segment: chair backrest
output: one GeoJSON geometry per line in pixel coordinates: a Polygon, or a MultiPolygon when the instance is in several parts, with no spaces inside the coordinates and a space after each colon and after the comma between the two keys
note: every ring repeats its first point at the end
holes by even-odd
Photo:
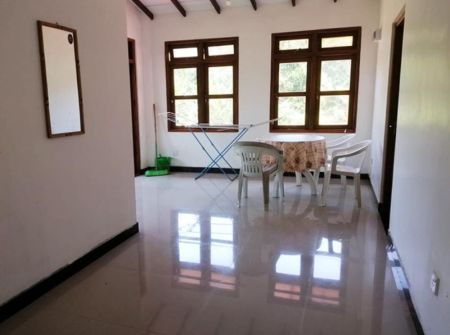
{"type": "Polygon", "coordinates": [[[278,166],[282,165],[282,155],[280,151],[275,147],[266,143],[245,141],[241,141],[233,145],[234,149],[241,159],[241,173],[248,177],[254,177],[261,176],[263,172],[263,166],[262,159],[263,155],[266,155],[274,157],[278,166]]]}
{"type": "Polygon", "coordinates": [[[344,145],[349,143],[355,136],[355,134],[347,134],[345,135],[344,135],[332,140],[326,141],[326,146],[327,150],[332,149],[336,149],[344,146],[344,145]]]}
{"type": "Polygon", "coordinates": [[[332,171],[336,171],[336,164],[339,159],[344,158],[353,157],[351,165],[359,171],[360,171],[366,155],[367,150],[371,144],[371,140],[364,140],[348,147],[340,149],[337,149],[332,152],[332,171]]]}

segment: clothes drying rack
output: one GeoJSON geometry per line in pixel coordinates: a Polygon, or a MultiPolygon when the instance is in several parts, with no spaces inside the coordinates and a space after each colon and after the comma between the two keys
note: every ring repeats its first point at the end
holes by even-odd
{"type": "MultiPolygon", "coordinates": [[[[195,177],[195,181],[200,178],[210,171],[213,167],[217,167],[220,171],[223,174],[231,181],[235,180],[238,176],[238,172],[231,165],[225,156],[231,149],[233,145],[239,141],[250,129],[256,127],[271,123],[279,119],[278,118],[254,124],[213,125],[202,123],[193,123],[188,120],[183,120],[183,127],[189,130],[192,135],[201,148],[209,158],[211,162],[195,177]],[[221,132],[238,131],[235,135],[221,151],[208,134],[208,130],[213,129],[217,132],[221,132]],[[232,177],[225,169],[219,164],[222,161],[234,174],[232,177]],[[210,151],[205,147],[208,142],[211,147],[210,151]],[[198,134],[202,134],[204,136],[199,136],[198,134]]],[[[166,116],[169,122],[176,124],[176,118],[174,113],[164,113],[159,115],[166,116]]]]}

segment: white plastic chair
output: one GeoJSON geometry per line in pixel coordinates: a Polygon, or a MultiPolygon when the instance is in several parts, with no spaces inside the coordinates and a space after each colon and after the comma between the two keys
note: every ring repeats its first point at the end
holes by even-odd
{"type": "Polygon", "coordinates": [[[267,205],[269,201],[269,184],[271,176],[275,176],[275,193],[274,197],[278,197],[280,191],[282,196],[284,196],[283,173],[283,160],[282,151],[280,151],[275,147],[266,143],[254,142],[247,142],[243,141],[235,144],[234,146],[235,150],[241,159],[241,164],[239,176],[238,195],[238,200],[239,206],[241,205],[242,191],[243,187],[245,197],[248,197],[248,177],[258,177],[262,178],[263,188],[264,204],[267,205]],[[262,164],[262,158],[265,154],[275,158],[275,163],[268,166],[262,164]]]}
{"type": "MultiPolygon", "coordinates": [[[[354,134],[348,134],[344,135],[332,140],[326,141],[327,157],[327,163],[330,163],[331,161],[333,151],[349,147],[350,143],[350,141],[354,138],[356,134],[352,133],[354,134]]],[[[346,177],[345,175],[341,175],[341,184],[344,185],[346,184],[346,177]]],[[[345,163],[345,159],[341,159],[341,163],[345,163]]]]}
{"type": "Polygon", "coordinates": [[[331,155],[331,161],[326,164],[325,176],[322,191],[322,197],[323,205],[326,206],[326,199],[332,174],[343,176],[350,176],[354,178],[355,196],[359,208],[361,205],[360,175],[361,167],[364,161],[367,150],[371,144],[371,140],[366,140],[345,148],[334,150],[331,155]],[[343,163],[342,160],[349,157],[355,157],[352,160],[352,165],[343,163]]]}
{"type": "Polygon", "coordinates": [[[353,134],[347,134],[339,137],[335,139],[326,141],[326,146],[327,150],[332,150],[341,148],[346,145],[348,144],[348,142],[352,140],[355,136],[354,132],[353,134]]]}
{"type": "MultiPolygon", "coordinates": [[[[356,134],[346,134],[335,139],[326,141],[327,159],[328,164],[331,160],[331,155],[334,150],[344,148],[349,146],[349,142],[354,138],[356,134]]],[[[318,183],[319,179],[320,172],[326,171],[322,168],[320,168],[319,171],[312,170],[314,177],[315,182],[318,183]]],[[[302,176],[300,172],[295,172],[296,179],[296,183],[298,186],[302,184],[302,176]]],[[[346,176],[341,176],[341,182],[344,186],[346,182],[346,176]]]]}

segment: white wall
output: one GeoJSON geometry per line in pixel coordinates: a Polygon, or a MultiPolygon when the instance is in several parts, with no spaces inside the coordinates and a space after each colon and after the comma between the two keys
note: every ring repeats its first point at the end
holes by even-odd
{"type": "Polygon", "coordinates": [[[0,304],[66,265],[135,223],[135,208],[129,84],[127,56],[125,4],[123,0],[20,0],[1,0],[0,8],[0,204],[0,304]],[[86,134],[64,138],[48,139],[46,133],[36,19],[54,22],[77,29],[86,134]]]}
{"type": "Polygon", "coordinates": [[[379,27],[382,29],[382,38],[378,43],[376,76],[373,113],[371,157],[372,163],[371,165],[370,178],[375,194],[379,201],[381,200],[381,192],[384,144],[388,87],[389,81],[389,75],[391,60],[392,28],[394,22],[400,13],[405,4],[405,0],[389,0],[391,1],[381,0],[380,23],[379,27]]]}
{"type": "MultiPolygon", "coordinates": [[[[174,40],[239,36],[239,122],[244,124],[269,120],[271,48],[271,34],[277,32],[297,31],[314,29],[362,26],[362,42],[358,104],[357,140],[370,138],[372,127],[372,117],[376,54],[376,44],[371,41],[372,32],[377,28],[379,20],[379,0],[348,0],[335,3],[329,0],[299,1],[296,7],[292,7],[289,2],[279,4],[259,6],[256,12],[249,7],[225,8],[219,16],[213,10],[190,12],[185,19],[178,13],[156,16],[152,24],[154,88],[154,99],[159,112],[167,112],[164,53],[164,42],[174,40]]],[[[158,123],[160,131],[161,153],[175,157],[173,165],[182,166],[205,166],[209,161],[189,133],[167,133],[167,121],[160,119],[158,123]]],[[[268,125],[253,129],[246,135],[246,139],[268,138],[275,135],[268,132],[268,125]]],[[[229,134],[210,134],[222,146],[234,135],[229,134]]]]}
{"type": "Polygon", "coordinates": [[[450,187],[450,154],[448,145],[450,141],[450,28],[448,17],[450,10],[450,2],[446,0],[435,0],[431,3],[419,0],[407,0],[402,66],[393,187],[391,217],[391,234],[402,258],[411,287],[413,300],[426,334],[433,335],[448,335],[450,331],[450,221],[449,191],[450,187]],[[430,277],[434,269],[441,278],[441,289],[438,297],[433,296],[429,288],[430,277]]]}
{"type": "Polygon", "coordinates": [[[135,39],[136,55],[138,99],[139,117],[140,144],[141,164],[141,168],[143,168],[154,165],[154,133],[153,110],[153,87],[152,83],[153,79],[152,58],[151,23],[150,19],[144,14],[129,0],[124,0],[126,4],[127,33],[129,38],[135,39]]]}
{"type": "MultiPolygon", "coordinates": [[[[447,145],[450,141],[450,97],[450,33],[447,15],[450,11],[450,3],[445,0],[434,0],[432,6],[420,0],[407,0],[406,5],[405,25],[395,159],[391,216],[391,234],[401,256],[410,283],[413,301],[426,334],[448,334],[450,329],[450,264],[448,260],[450,253],[449,241],[450,234],[448,196],[450,179],[445,172],[450,166],[449,152],[447,145]],[[439,296],[433,296],[429,288],[430,277],[434,270],[442,280],[439,296]]],[[[401,0],[392,1],[382,0],[380,22],[383,29],[383,37],[379,44],[377,67],[377,74],[374,109],[372,165],[371,178],[372,184],[378,196],[380,195],[389,68],[390,63],[392,24],[404,5],[405,1],[401,0]]]]}

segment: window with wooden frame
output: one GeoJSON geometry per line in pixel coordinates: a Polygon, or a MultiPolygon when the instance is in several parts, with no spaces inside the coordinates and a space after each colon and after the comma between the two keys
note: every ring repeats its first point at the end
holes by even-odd
{"type": "Polygon", "coordinates": [[[169,113],[174,113],[176,122],[168,122],[169,131],[187,131],[186,125],[201,123],[217,126],[226,126],[238,123],[238,37],[224,38],[165,42],[166,62],[167,104],[169,113]]]}
{"type": "Polygon", "coordinates": [[[344,28],[272,34],[271,94],[271,102],[270,113],[271,119],[278,118],[270,127],[270,132],[355,132],[356,125],[357,98],[361,32],[360,26],[351,28],[344,28]]]}

